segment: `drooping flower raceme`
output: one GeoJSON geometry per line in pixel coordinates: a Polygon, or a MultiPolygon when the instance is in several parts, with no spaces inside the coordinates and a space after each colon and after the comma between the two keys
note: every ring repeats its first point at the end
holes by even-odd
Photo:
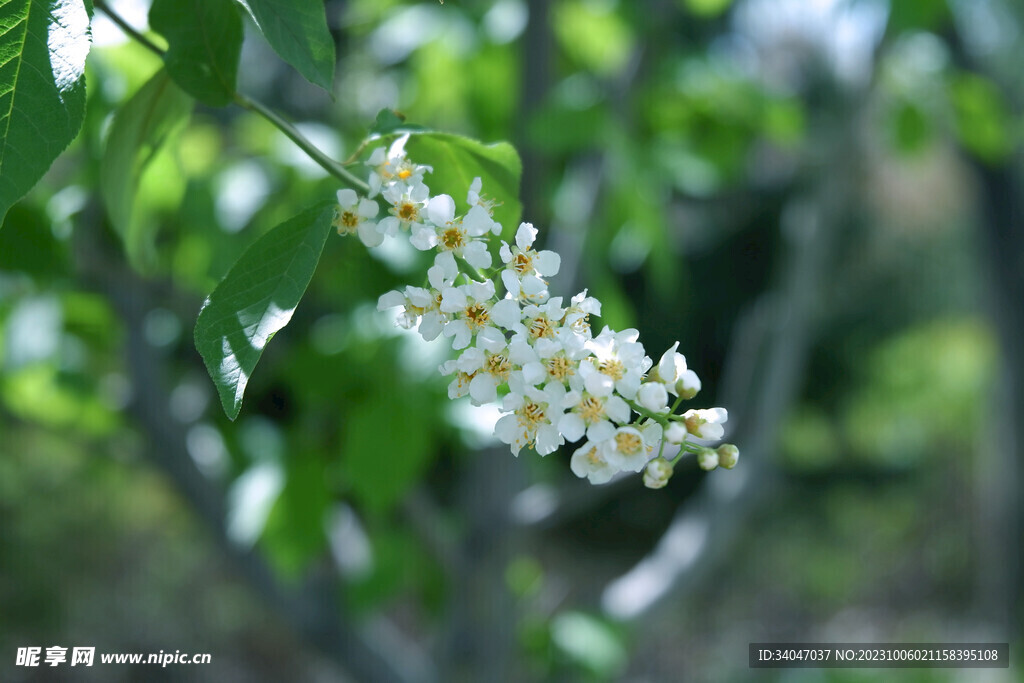
{"type": "Polygon", "coordinates": [[[739,454],[735,446],[725,444],[714,450],[706,445],[723,437],[727,414],[724,408],[697,409],[675,414],[680,403],[695,396],[702,385],[674,343],[654,365],[634,329],[617,331],[605,326],[595,337],[591,317],[600,315],[601,303],[584,290],[568,300],[550,296],[548,279],[556,275],[561,265],[558,253],[533,248],[539,231],[530,222],[518,225],[513,244],[496,240],[503,228],[493,218],[494,201],[486,198],[479,177],[467,189],[465,212],[460,212],[453,197],[445,194],[431,196],[425,178],[433,169],[406,159],[402,137],[387,151],[376,149],[368,160],[370,196],[380,195],[390,208],[379,222],[376,202],[348,190],[339,191],[335,224],[340,235],[357,234],[365,245],[375,247],[387,239],[407,239],[415,249],[435,253],[424,286],[410,286],[381,295],[377,309],[401,308],[396,323],[408,329],[416,328],[425,340],[448,339],[457,355],[440,366],[440,373],[452,377],[448,389],[450,399],[467,396],[475,405],[498,404],[504,414],[496,423],[495,434],[516,455],[527,446],[546,456],[565,443],[582,441],[569,460],[572,473],[595,484],[607,483],[621,472],[644,472],[643,481],[649,488],[665,487],[680,456],[692,452],[703,469],[735,466],[739,454]]]}

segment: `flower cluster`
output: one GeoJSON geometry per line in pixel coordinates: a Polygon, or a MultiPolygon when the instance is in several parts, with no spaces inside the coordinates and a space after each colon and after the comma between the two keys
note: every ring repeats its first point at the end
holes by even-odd
{"type": "Polygon", "coordinates": [[[458,212],[454,198],[445,194],[432,196],[423,178],[433,169],[411,162],[404,153],[405,138],[398,139],[387,152],[379,147],[368,160],[370,197],[360,199],[353,190],[339,190],[335,225],[340,234],[355,234],[369,247],[380,245],[386,237],[404,236],[416,249],[435,253],[424,286],[410,286],[381,295],[377,310],[400,308],[397,324],[408,329],[416,328],[427,342],[445,336],[458,356],[440,365],[439,372],[452,378],[447,391],[452,400],[467,395],[474,405],[497,403],[505,414],[496,422],[495,434],[516,455],[525,447],[532,447],[543,457],[567,442],[583,441],[571,457],[571,471],[595,484],[608,483],[618,472],[644,472],[643,481],[650,488],[664,487],[681,455],[692,452],[703,469],[735,466],[739,450],[728,444],[713,450],[705,444],[722,439],[727,414],[723,407],[675,413],[682,401],[695,397],[702,384],[674,343],[655,365],[638,339],[637,329],[593,331],[592,316],[600,316],[601,303],[584,291],[568,299],[549,295],[548,278],[557,275],[561,263],[558,253],[533,248],[538,232],[529,222],[519,225],[513,245],[500,240],[497,263],[489,247],[503,233],[493,214],[494,202],[485,198],[479,177],[468,188],[465,213],[458,212]],[[389,205],[388,215],[378,220],[377,194],[389,205]]]}

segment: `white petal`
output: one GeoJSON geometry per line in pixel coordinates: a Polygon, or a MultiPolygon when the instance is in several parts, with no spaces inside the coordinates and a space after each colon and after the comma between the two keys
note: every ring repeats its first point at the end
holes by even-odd
{"type": "Polygon", "coordinates": [[[658,365],[658,374],[661,380],[666,383],[671,384],[675,382],[677,378],[675,356],[679,343],[677,340],[662,356],[658,365]]]}
{"type": "Polygon", "coordinates": [[[346,188],[338,190],[337,197],[338,204],[345,208],[349,208],[353,206],[357,203],[358,199],[356,192],[354,190],[346,188]]]}
{"type": "Polygon", "coordinates": [[[518,299],[520,295],[520,283],[514,272],[506,269],[507,270],[502,270],[500,276],[506,292],[514,299],[518,299]]]}
{"type": "Polygon", "coordinates": [[[502,245],[499,250],[499,255],[504,264],[508,264],[512,259],[512,254],[507,242],[503,241],[502,240],[501,245],[502,245]]]}
{"type": "Polygon", "coordinates": [[[443,194],[432,198],[427,205],[427,214],[430,221],[436,225],[443,226],[450,222],[454,219],[455,206],[454,201],[449,195],[443,194]]]}
{"type": "Polygon", "coordinates": [[[460,371],[470,374],[480,369],[484,365],[485,359],[484,353],[481,349],[474,347],[466,350],[460,355],[457,362],[457,366],[460,371]]]}
{"type": "Polygon", "coordinates": [[[433,341],[442,332],[444,325],[444,320],[441,315],[435,312],[428,312],[423,317],[419,328],[419,332],[426,342],[433,341]]]}
{"type": "Polygon", "coordinates": [[[477,205],[472,207],[463,219],[463,226],[469,235],[474,236],[480,236],[485,234],[491,230],[493,221],[487,211],[482,207],[477,205]]]}
{"type": "Polygon", "coordinates": [[[543,365],[538,362],[530,362],[522,365],[522,376],[524,382],[532,386],[539,384],[547,378],[547,373],[543,365]]]}
{"type": "Polygon", "coordinates": [[[599,397],[605,397],[610,396],[614,388],[614,382],[611,377],[596,371],[586,375],[584,378],[584,385],[587,391],[593,395],[599,397]]]}
{"type": "Polygon", "coordinates": [[[379,211],[379,207],[377,203],[367,198],[364,198],[359,201],[358,212],[359,216],[366,218],[372,218],[376,217],[379,211]]]}
{"type": "Polygon", "coordinates": [[[469,391],[471,398],[480,404],[487,404],[497,400],[496,385],[496,381],[493,375],[486,373],[478,373],[471,382],[469,387],[469,391]]]}
{"type": "Polygon", "coordinates": [[[558,428],[562,435],[570,442],[574,442],[580,439],[584,434],[586,430],[586,426],[582,418],[577,413],[571,412],[562,416],[558,423],[558,428]]]}
{"type": "Polygon", "coordinates": [[[544,250],[539,252],[533,261],[534,267],[539,274],[545,276],[551,276],[556,275],[560,267],[560,255],[555,252],[547,250],[544,250]]]}
{"type": "Polygon", "coordinates": [[[392,290],[380,296],[377,305],[377,310],[381,311],[398,306],[404,306],[406,302],[406,298],[403,293],[396,290],[392,290]]]}
{"type": "Polygon", "coordinates": [[[600,420],[587,429],[586,435],[589,440],[597,442],[604,441],[613,437],[615,433],[615,428],[608,420],[600,420]]]}
{"type": "Polygon", "coordinates": [[[485,269],[490,268],[492,261],[492,256],[487,250],[486,246],[483,242],[475,241],[467,245],[463,250],[463,256],[468,263],[473,266],[480,269],[485,269]]]}
{"type": "Polygon", "coordinates": [[[521,313],[518,305],[513,299],[502,299],[491,308],[490,315],[492,321],[499,326],[512,331],[521,326],[521,313]]]}
{"type": "Polygon", "coordinates": [[[529,248],[533,243],[538,232],[531,223],[523,222],[519,227],[516,234],[516,245],[522,250],[529,248]]]}
{"type": "Polygon", "coordinates": [[[507,343],[504,334],[495,328],[491,327],[485,327],[477,336],[477,346],[482,348],[491,353],[499,353],[505,350],[507,343]]]}
{"type": "Polygon", "coordinates": [[[413,233],[410,239],[410,243],[419,250],[426,251],[433,249],[437,243],[437,236],[433,227],[417,227],[413,229],[413,233]]]}
{"type": "Polygon", "coordinates": [[[466,295],[457,287],[448,287],[442,290],[442,300],[440,306],[441,311],[448,313],[453,313],[467,308],[468,302],[466,295]]]}
{"type": "Polygon", "coordinates": [[[546,424],[539,427],[536,438],[536,450],[539,455],[543,456],[553,452],[564,442],[562,435],[554,425],[546,424]]]}
{"type": "Polygon", "coordinates": [[[377,231],[375,223],[369,222],[362,222],[357,227],[357,233],[359,238],[366,247],[375,247],[380,245],[384,240],[384,235],[377,231]]]}
{"type": "Polygon", "coordinates": [[[621,398],[615,395],[611,395],[607,400],[605,404],[605,412],[611,419],[620,424],[624,424],[629,422],[631,411],[627,403],[621,398]]]}
{"type": "Polygon", "coordinates": [[[637,400],[643,407],[652,412],[661,412],[667,410],[668,394],[664,384],[657,382],[646,382],[641,385],[636,393],[637,400]]]}
{"type": "MultiPolygon", "coordinates": [[[[434,267],[439,268],[442,277],[444,281],[452,281],[458,276],[458,267],[453,254],[448,251],[442,251],[435,256],[434,267]]],[[[434,288],[439,290],[443,288],[441,285],[436,283],[431,277],[431,271],[428,269],[428,278],[434,288]]]]}

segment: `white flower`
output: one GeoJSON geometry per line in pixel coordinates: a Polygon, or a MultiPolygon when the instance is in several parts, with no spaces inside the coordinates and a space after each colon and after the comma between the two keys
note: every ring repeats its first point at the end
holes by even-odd
{"type": "MultiPolygon", "coordinates": [[[[472,207],[478,206],[486,211],[487,215],[493,218],[493,212],[496,204],[494,200],[484,197],[481,193],[482,185],[482,181],[480,177],[475,177],[471,184],[467,196],[467,203],[472,207]]],[[[497,235],[501,234],[502,226],[496,222],[492,221],[491,230],[493,234],[497,235]]]]}
{"type": "Polygon", "coordinates": [[[477,346],[467,349],[460,356],[456,365],[457,369],[471,379],[468,390],[473,401],[477,406],[497,401],[497,387],[508,381],[513,367],[509,357],[509,353],[504,335],[493,327],[482,329],[476,339],[477,346]]]}
{"type": "Polygon", "coordinates": [[[729,417],[725,408],[712,408],[710,409],[692,409],[683,414],[684,422],[689,433],[698,438],[710,441],[717,441],[724,436],[724,424],[729,417]]]}
{"type": "Polygon", "coordinates": [[[588,441],[573,453],[570,463],[571,470],[580,478],[586,477],[592,485],[607,484],[619,470],[608,463],[604,455],[606,448],[603,443],[593,443],[588,441]]]}
{"type": "Polygon", "coordinates": [[[651,460],[646,466],[643,478],[643,482],[646,487],[653,489],[663,488],[667,483],[673,472],[673,468],[671,464],[663,458],[658,458],[651,460]]]}
{"type": "Polygon", "coordinates": [[[431,341],[439,335],[448,321],[448,315],[440,309],[443,290],[451,286],[458,273],[454,263],[449,264],[437,264],[428,270],[428,282],[432,285],[430,289],[407,286],[403,292],[395,291],[387,292],[378,299],[377,310],[383,310],[402,305],[403,310],[396,320],[396,324],[409,330],[419,321],[419,332],[426,341],[431,341]]]}
{"type": "Polygon", "coordinates": [[[472,337],[485,328],[492,326],[492,313],[494,293],[494,283],[488,280],[483,282],[473,281],[466,285],[445,287],[441,293],[440,311],[449,315],[449,320],[444,328],[444,336],[453,338],[453,348],[457,350],[467,347],[472,337]]]}
{"type": "Polygon", "coordinates": [[[487,250],[486,243],[478,238],[489,231],[492,222],[485,210],[474,206],[464,218],[456,220],[454,200],[448,195],[440,195],[430,199],[427,205],[427,215],[431,224],[416,226],[410,241],[416,249],[427,250],[437,248],[463,258],[474,267],[482,269],[489,268],[492,262],[491,254],[487,250]]]}
{"type": "Polygon", "coordinates": [[[529,386],[522,386],[514,374],[510,379],[510,393],[506,395],[503,401],[503,410],[511,412],[498,419],[495,428],[495,435],[503,442],[510,445],[514,455],[518,455],[522,447],[533,445],[538,454],[543,456],[556,450],[564,441],[555,424],[562,415],[561,405],[566,391],[562,385],[555,383],[550,383],[542,390],[529,386]]]}
{"type": "Polygon", "coordinates": [[[570,441],[577,441],[585,434],[590,441],[604,441],[611,438],[615,432],[614,422],[620,424],[628,423],[630,418],[630,409],[623,399],[614,395],[607,397],[598,397],[585,392],[569,391],[563,404],[568,410],[558,423],[559,431],[570,441]]]}
{"type": "Polygon", "coordinates": [[[648,410],[655,413],[668,412],[668,393],[663,383],[650,381],[642,384],[638,390],[636,395],[636,399],[639,404],[648,410]]]}
{"type": "Polygon", "coordinates": [[[587,289],[573,296],[565,315],[565,326],[586,339],[590,339],[592,335],[590,323],[590,315],[600,316],[601,310],[601,304],[599,300],[587,295],[587,289]]]}
{"type": "Polygon", "coordinates": [[[375,202],[367,198],[360,199],[354,190],[348,189],[342,189],[337,192],[338,207],[336,211],[333,223],[339,235],[348,235],[356,233],[367,248],[377,246],[383,241],[383,236],[377,230],[376,225],[371,219],[376,218],[379,208],[375,202]]]}
{"type": "Polygon", "coordinates": [[[709,471],[713,470],[719,466],[719,456],[715,450],[708,448],[702,448],[697,454],[697,461],[700,468],[706,471],[709,471]]]}
{"type": "Polygon", "coordinates": [[[546,298],[547,282],[541,278],[556,275],[560,267],[560,256],[553,251],[545,250],[539,252],[531,248],[538,232],[531,223],[522,223],[517,230],[516,239],[516,246],[511,247],[503,240],[499,254],[506,267],[501,276],[508,292],[514,298],[540,303],[546,298]]]}
{"type": "Polygon", "coordinates": [[[404,146],[408,139],[408,135],[403,135],[394,141],[386,154],[383,146],[375,149],[365,164],[371,168],[368,181],[370,197],[376,196],[384,184],[403,183],[409,186],[422,184],[424,173],[433,171],[430,166],[412,164],[405,156],[404,146]]]}
{"type": "Polygon", "coordinates": [[[631,401],[635,397],[643,376],[651,365],[651,360],[645,356],[643,346],[637,340],[639,332],[633,328],[616,333],[606,326],[599,336],[587,342],[587,347],[595,357],[580,363],[580,372],[586,388],[590,393],[600,396],[607,396],[614,390],[631,401]]]}
{"type": "Polygon", "coordinates": [[[473,374],[469,374],[458,370],[457,360],[448,360],[438,368],[440,374],[446,376],[454,373],[455,377],[448,386],[448,393],[449,399],[454,400],[466,395],[469,390],[469,386],[473,378],[473,374]]]}
{"type": "Polygon", "coordinates": [[[642,433],[633,426],[625,426],[617,429],[609,440],[605,442],[604,455],[609,464],[621,470],[640,472],[649,459],[649,452],[642,433]]]}
{"type": "Polygon", "coordinates": [[[656,368],[657,378],[667,386],[668,391],[674,395],[686,398],[691,398],[697,394],[702,386],[695,372],[687,368],[685,357],[676,351],[679,344],[678,340],[662,356],[656,368]]]}
{"type": "Polygon", "coordinates": [[[533,344],[542,339],[555,340],[561,325],[561,321],[564,315],[564,310],[561,306],[562,297],[554,297],[542,305],[529,304],[522,308],[522,321],[526,328],[528,340],[533,344]]]}
{"type": "Polygon", "coordinates": [[[396,235],[401,229],[414,231],[423,227],[423,221],[425,214],[426,201],[429,195],[429,189],[421,183],[411,186],[396,183],[386,187],[383,192],[383,196],[392,206],[389,210],[390,215],[382,219],[378,225],[378,231],[386,235],[396,235]]]}

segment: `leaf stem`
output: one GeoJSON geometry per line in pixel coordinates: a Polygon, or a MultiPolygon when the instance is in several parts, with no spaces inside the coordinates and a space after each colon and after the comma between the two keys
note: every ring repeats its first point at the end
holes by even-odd
{"type": "MultiPolygon", "coordinates": [[[[262,116],[289,138],[314,161],[328,172],[348,186],[365,193],[370,189],[367,183],[356,176],[321,151],[294,126],[264,104],[236,91],[233,95],[233,100],[238,106],[262,116]]],[[[102,11],[127,35],[163,59],[166,53],[148,38],[136,30],[102,0],[94,0],[94,6],[102,11]]]]}
{"type": "Polygon", "coordinates": [[[269,121],[306,153],[310,158],[332,175],[336,177],[350,187],[365,193],[369,191],[369,187],[367,183],[356,176],[321,151],[294,126],[268,107],[260,102],[252,99],[240,93],[234,92],[234,102],[241,107],[260,115],[269,121]]]}
{"type": "Polygon", "coordinates": [[[144,35],[140,33],[125,20],[106,4],[105,0],[94,0],[94,7],[100,10],[126,34],[140,44],[163,59],[164,55],[164,51],[144,35]]]}

